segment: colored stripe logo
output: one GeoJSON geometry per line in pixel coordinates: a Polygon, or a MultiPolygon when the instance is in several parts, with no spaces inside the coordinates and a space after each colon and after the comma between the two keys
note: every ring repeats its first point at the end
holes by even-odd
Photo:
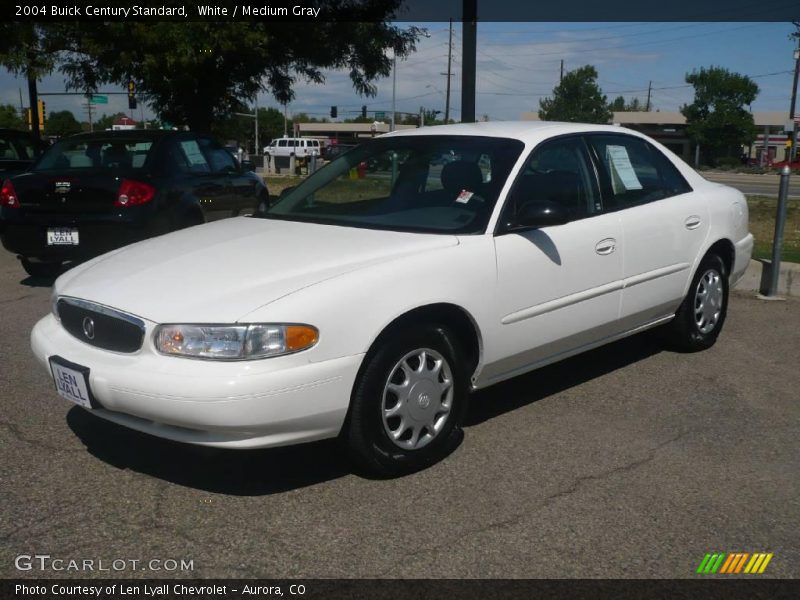
{"type": "Polygon", "coordinates": [[[762,574],[773,557],[773,553],[743,553],[707,553],[696,570],[696,574],[762,574]]]}

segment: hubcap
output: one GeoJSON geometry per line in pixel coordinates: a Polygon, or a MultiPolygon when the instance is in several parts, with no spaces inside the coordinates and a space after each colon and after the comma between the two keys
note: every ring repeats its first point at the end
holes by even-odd
{"type": "Polygon", "coordinates": [[[390,440],[399,447],[408,450],[414,450],[426,446],[442,431],[452,409],[453,390],[452,373],[448,363],[440,353],[428,348],[411,351],[398,361],[391,371],[384,389],[381,408],[383,426],[390,440]]]}
{"type": "Polygon", "coordinates": [[[698,329],[701,333],[706,334],[712,331],[716,326],[719,320],[721,314],[724,297],[724,293],[721,276],[716,270],[710,269],[703,274],[698,283],[696,290],[694,307],[695,322],[698,329]]]}

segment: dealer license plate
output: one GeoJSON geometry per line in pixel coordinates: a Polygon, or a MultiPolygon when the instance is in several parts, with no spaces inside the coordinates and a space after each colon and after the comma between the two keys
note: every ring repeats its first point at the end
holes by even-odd
{"type": "Polygon", "coordinates": [[[47,233],[47,245],[79,245],[79,231],[75,228],[48,228],[47,233]]]}
{"type": "Polygon", "coordinates": [[[53,376],[57,391],[63,397],[87,409],[91,408],[90,394],[88,380],[88,368],[72,365],[79,368],[70,368],[51,358],[50,363],[53,376]]]}

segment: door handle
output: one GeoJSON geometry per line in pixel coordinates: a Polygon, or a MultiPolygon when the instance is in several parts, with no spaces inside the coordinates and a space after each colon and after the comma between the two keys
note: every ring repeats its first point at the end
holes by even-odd
{"type": "Polygon", "coordinates": [[[686,218],[685,223],[685,227],[690,230],[696,229],[700,226],[702,221],[700,217],[696,215],[693,215],[686,218]]]}
{"type": "Polygon", "coordinates": [[[597,254],[602,255],[608,255],[614,252],[616,248],[616,240],[613,238],[607,238],[597,243],[595,249],[597,254]]]}

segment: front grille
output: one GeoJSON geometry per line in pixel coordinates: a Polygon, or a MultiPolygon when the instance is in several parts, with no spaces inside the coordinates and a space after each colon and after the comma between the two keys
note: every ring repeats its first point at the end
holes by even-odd
{"type": "Polygon", "coordinates": [[[144,322],[135,317],[110,308],[81,300],[69,298],[60,298],[57,303],[58,314],[63,327],[72,335],[83,342],[104,349],[124,353],[132,353],[137,351],[141,348],[145,331],[144,322]]]}

